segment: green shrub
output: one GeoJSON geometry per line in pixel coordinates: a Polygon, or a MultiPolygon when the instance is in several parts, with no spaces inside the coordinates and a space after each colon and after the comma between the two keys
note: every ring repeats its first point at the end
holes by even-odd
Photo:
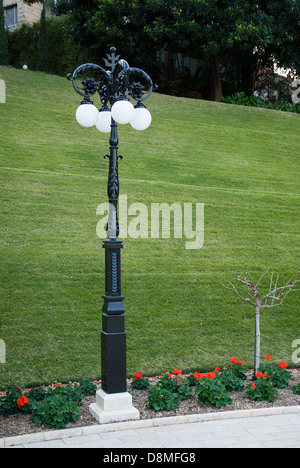
{"type": "Polygon", "coordinates": [[[222,382],[225,387],[227,391],[242,391],[244,388],[243,382],[245,380],[234,373],[236,372],[227,371],[223,371],[217,378],[222,382]]]}
{"type": "MultiPolygon", "coordinates": [[[[92,62],[91,52],[73,42],[70,30],[70,24],[68,18],[64,17],[57,18],[53,17],[46,19],[47,31],[47,48],[48,54],[47,69],[49,73],[64,76],[68,73],[73,71],[80,63],[84,63],[87,55],[92,62]]],[[[25,23],[15,30],[8,32],[8,48],[10,65],[17,68],[21,68],[23,63],[26,62],[30,70],[35,70],[37,66],[38,58],[39,30],[39,22],[30,25],[25,23]]]]}
{"type": "Polygon", "coordinates": [[[189,384],[189,378],[181,378],[181,370],[172,374],[166,374],[160,378],[155,386],[151,387],[148,393],[148,397],[149,407],[155,409],[156,411],[161,410],[168,411],[175,408],[180,402],[184,399],[190,398],[192,394],[192,389],[189,384]]]}
{"type": "Polygon", "coordinates": [[[47,391],[41,387],[33,388],[26,393],[23,384],[19,383],[7,390],[6,394],[0,398],[0,414],[9,415],[21,413],[25,414],[32,413],[32,419],[34,424],[43,424],[50,428],[55,427],[58,429],[65,427],[66,423],[75,421],[79,416],[78,406],[82,401],[85,396],[94,394],[97,388],[92,381],[86,379],[81,384],[67,385],[63,385],[59,383],[53,388],[48,388],[47,391]]]}
{"type": "Polygon", "coordinates": [[[22,383],[17,383],[16,385],[10,388],[6,392],[6,394],[0,397],[0,414],[6,415],[10,415],[20,413],[27,413],[31,412],[31,400],[23,390],[24,387],[22,383]]]}
{"type": "Polygon", "coordinates": [[[171,374],[165,374],[165,375],[161,377],[158,381],[157,385],[161,385],[160,386],[177,394],[178,395],[180,400],[186,399],[190,397],[192,393],[192,389],[190,387],[189,379],[187,378],[181,378],[180,374],[176,376],[171,374]]]}
{"type": "Polygon", "coordinates": [[[267,401],[271,402],[275,401],[278,394],[277,390],[274,387],[272,383],[269,378],[265,375],[248,385],[246,389],[246,396],[250,398],[251,400],[256,401],[267,401]]]}
{"type": "Polygon", "coordinates": [[[274,386],[275,387],[280,388],[284,388],[288,387],[288,384],[291,378],[291,373],[275,365],[270,364],[266,364],[266,365],[261,366],[258,370],[263,373],[267,373],[269,377],[270,381],[274,386]]]}
{"type": "Polygon", "coordinates": [[[240,379],[245,380],[247,379],[246,373],[248,370],[249,369],[245,366],[244,362],[235,358],[232,358],[230,361],[231,364],[229,368],[230,373],[240,379]]]}
{"type": "Polygon", "coordinates": [[[63,429],[67,423],[76,421],[79,417],[79,411],[77,402],[69,398],[67,394],[57,393],[53,392],[46,400],[32,403],[32,420],[34,424],[39,424],[44,425],[50,428],[63,429]]]}
{"type": "Polygon", "coordinates": [[[149,388],[150,384],[149,380],[146,378],[142,376],[142,372],[138,372],[137,374],[134,374],[134,377],[131,384],[131,388],[135,389],[144,390],[148,388],[149,388]]]}
{"type": "Polygon", "coordinates": [[[300,113],[300,103],[291,103],[283,101],[279,101],[272,103],[265,103],[258,98],[256,95],[248,96],[243,92],[238,92],[230,96],[220,98],[219,101],[220,102],[239,105],[254,107],[259,107],[269,109],[282,111],[287,112],[300,113]]]}
{"type": "Polygon", "coordinates": [[[171,390],[168,389],[160,385],[155,385],[149,389],[148,394],[148,400],[149,408],[158,411],[169,411],[177,407],[180,400],[179,395],[171,390]]]}
{"type": "Polygon", "coordinates": [[[85,379],[80,385],[80,392],[85,396],[90,396],[95,394],[97,390],[97,386],[90,380],[89,379],[85,379]]]}
{"type": "Polygon", "coordinates": [[[44,388],[40,387],[36,387],[29,390],[26,394],[27,397],[36,401],[40,401],[45,399],[47,394],[46,390],[44,388]]]}
{"type": "Polygon", "coordinates": [[[300,395],[300,383],[299,383],[296,385],[291,387],[292,392],[295,394],[296,394],[300,395]]]}
{"type": "Polygon", "coordinates": [[[81,391],[80,385],[79,384],[75,384],[73,385],[69,384],[65,385],[57,384],[55,388],[50,388],[47,393],[46,399],[48,400],[49,399],[53,396],[59,395],[64,396],[67,400],[76,402],[81,403],[82,399],[83,399],[84,395],[81,391]]]}
{"type": "Polygon", "coordinates": [[[218,379],[208,379],[202,378],[204,379],[200,379],[195,388],[195,392],[198,396],[198,401],[204,403],[208,407],[212,406],[221,407],[232,404],[232,400],[224,384],[218,379]]]}

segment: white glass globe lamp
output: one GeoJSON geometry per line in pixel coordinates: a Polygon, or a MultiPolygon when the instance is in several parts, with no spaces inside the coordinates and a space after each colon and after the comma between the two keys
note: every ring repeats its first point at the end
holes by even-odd
{"type": "Polygon", "coordinates": [[[130,124],[134,129],[139,130],[144,130],[148,128],[150,126],[152,119],[150,112],[148,111],[144,105],[139,105],[135,106],[134,111],[132,117],[130,121],[130,124]]]}
{"type": "Polygon", "coordinates": [[[78,108],[76,112],[76,119],[79,124],[84,127],[90,127],[94,126],[97,122],[99,116],[99,112],[96,106],[95,106],[91,103],[82,103],[78,108]]]}
{"type": "Polygon", "coordinates": [[[114,103],[111,110],[112,118],[119,124],[125,124],[129,123],[132,117],[134,110],[134,108],[130,101],[126,100],[119,100],[114,103]]]}
{"type": "Polygon", "coordinates": [[[100,131],[104,133],[110,133],[111,129],[111,112],[108,110],[104,110],[106,111],[101,111],[100,110],[98,119],[96,123],[96,128],[100,131]]]}

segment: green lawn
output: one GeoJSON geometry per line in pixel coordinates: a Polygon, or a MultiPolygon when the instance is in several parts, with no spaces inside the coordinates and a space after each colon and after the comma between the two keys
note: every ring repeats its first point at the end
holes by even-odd
{"type": "MultiPolygon", "coordinates": [[[[128,196],[128,203],[143,202],[150,209],[152,203],[205,203],[205,239],[203,249],[185,250],[186,239],[125,239],[122,254],[122,292],[125,297],[128,376],[140,370],[146,375],[154,375],[177,367],[185,371],[206,370],[225,365],[234,356],[252,366],[254,343],[254,322],[251,308],[220,285],[230,277],[229,270],[242,271],[246,263],[256,278],[265,267],[280,274],[282,284],[299,270],[299,189],[300,115],[154,94],[148,102],[153,119],[151,127],[144,132],[136,132],[129,126],[119,126],[119,151],[124,157],[119,166],[120,191],[128,196]]],[[[0,106],[1,146],[0,150],[1,198],[1,327],[0,336],[6,343],[6,364],[0,364],[0,388],[18,381],[32,384],[100,377],[100,346],[102,295],[104,291],[104,250],[96,232],[98,204],[106,201],[108,162],[102,158],[108,150],[108,135],[101,134],[96,130],[79,127],[75,120],[75,112],[80,99],[66,79],[45,74],[0,67],[0,78],[6,81],[8,101],[0,106]]],[[[300,338],[299,293],[290,293],[283,307],[264,312],[262,316],[262,355],[269,353],[292,366],[293,341],[300,338]]]]}

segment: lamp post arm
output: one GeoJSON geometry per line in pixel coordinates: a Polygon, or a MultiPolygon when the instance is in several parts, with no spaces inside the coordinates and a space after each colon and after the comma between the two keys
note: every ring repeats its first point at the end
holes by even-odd
{"type": "Polygon", "coordinates": [[[68,79],[71,80],[74,88],[77,93],[84,97],[90,96],[96,93],[99,88],[100,82],[96,82],[93,78],[88,78],[82,82],[83,86],[82,88],[77,87],[76,79],[81,75],[89,71],[95,71],[100,72],[100,76],[105,80],[109,86],[111,82],[111,78],[110,73],[100,66],[96,64],[91,63],[87,63],[81,65],[74,70],[73,75],[69,74],[67,76],[68,79]]]}

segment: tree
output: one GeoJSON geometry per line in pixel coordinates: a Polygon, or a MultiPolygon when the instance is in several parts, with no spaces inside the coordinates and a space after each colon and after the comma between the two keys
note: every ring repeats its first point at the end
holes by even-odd
{"type": "Polygon", "coordinates": [[[38,43],[38,55],[37,59],[36,70],[41,71],[48,72],[48,61],[47,38],[47,34],[46,13],[45,6],[52,4],[52,0],[24,0],[24,3],[31,5],[35,3],[38,3],[42,4],[42,10],[40,18],[39,38],[38,43]]]}
{"type": "Polygon", "coordinates": [[[153,60],[157,52],[163,47],[174,53],[180,53],[204,60],[209,67],[211,75],[211,99],[216,100],[222,96],[222,86],[220,74],[220,63],[228,63],[237,69],[237,81],[241,83],[242,89],[251,95],[253,73],[258,68],[274,60],[287,66],[294,65],[300,72],[299,21],[299,0],[223,0],[90,0],[83,3],[78,0],[56,0],[56,12],[70,15],[73,23],[74,38],[85,45],[89,42],[90,46],[115,45],[121,52],[126,49],[126,56],[131,53],[141,57],[143,53],[153,60]]]}
{"type": "Polygon", "coordinates": [[[294,69],[296,73],[300,74],[300,31],[299,27],[300,17],[300,0],[258,0],[256,3],[265,15],[266,21],[264,27],[265,33],[260,48],[257,49],[256,53],[259,58],[266,62],[271,61],[275,61],[279,66],[294,69]]]}
{"type": "Polygon", "coordinates": [[[299,291],[299,289],[295,289],[296,284],[300,282],[299,278],[300,272],[297,273],[289,282],[282,286],[278,286],[279,276],[274,281],[274,273],[270,274],[266,269],[256,283],[245,267],[244,271],[241,275],[231,272],[235,278],[235,281],[245,286],[249,291],[249,296],[245,298],[245,295],[238,291],[236,285],[229,281],[226,282],[231,286],[222,286],[232,291],[241,299],[255,308],[255,341],[254,364],[254,373],[255,375],[260,366],[260,344],[261,340],[260,329],[260,314],[262,309],[271,309],[277,307],[282,306],[284,300],[291,291],[299,291]],[[269,280],[269,291],[261,296],[260,289],[260,285],[266,276],[269,280]]]}
{"type": "Polygon", "coordinates": [[[45,15],[45,7],[43,4],[40,20],[39,38],[38,45],[38,56],[37,61],[36,70],[41,71],[47,72],[48,70],[48,61],[47,38],[47,29],[45,15]]]}
{"type": "Polygon", "coordinates": [[[7,39],[5,27],[4,12],[3,4],[3,0],[0,0],[0,65],[8,65],[9,63],[9,59],[7,43],[7,39]]]}

